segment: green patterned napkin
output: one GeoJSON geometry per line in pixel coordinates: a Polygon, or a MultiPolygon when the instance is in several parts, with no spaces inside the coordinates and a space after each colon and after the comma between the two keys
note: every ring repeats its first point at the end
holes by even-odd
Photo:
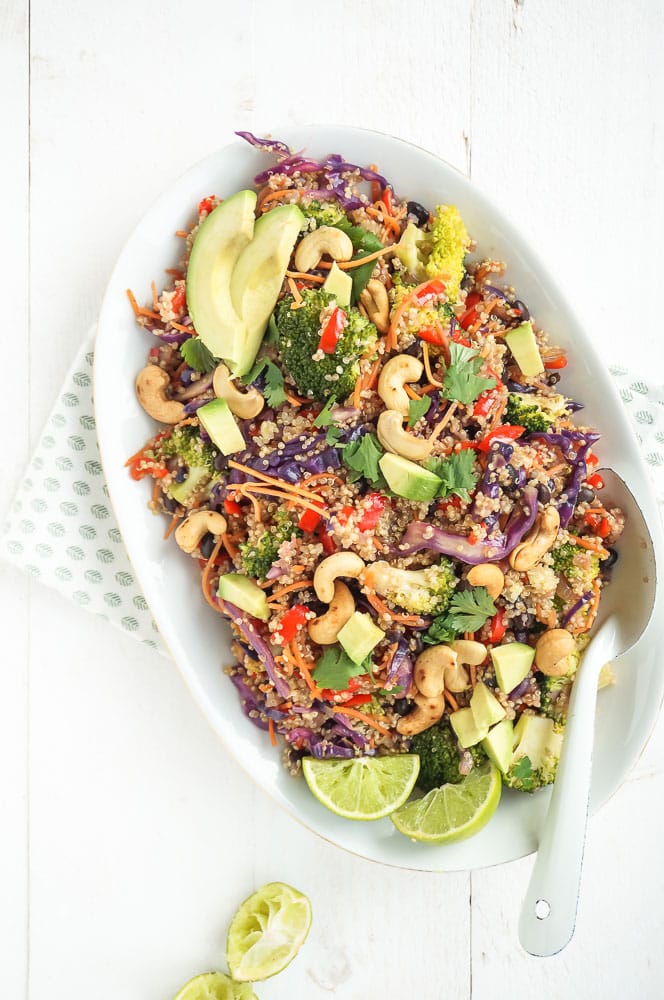
{"type": "MultiPolygon", "coordinates": [[[[137,585],[108,498],[96,439],[92,395],[93,336],[82,347],[67,377],[4,525],[0,553],[32,576],[169,657],[146,602],[137,585]]],[[[652,473],[660,501],[664,498],[664,387],[647,382],[623,368],[614,366],[610,368],[652,473]]]]}

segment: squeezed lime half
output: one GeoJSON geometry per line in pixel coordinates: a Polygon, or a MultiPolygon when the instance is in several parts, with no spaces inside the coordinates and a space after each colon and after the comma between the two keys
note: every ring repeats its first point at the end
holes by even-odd
{"type": "Polygon", "coordinates": [[[219,972],[200,974],[188,981],[177,994],[174,1000],[257,1000],[250,986],[246,983],[233,982],[227,975],[219,972]]]}
{"type": "Polygon", "coordinates": [[[274,882],[265,885],[254,893],[241,905],[233,918],[228,932],[226,959],[233,978],[242,983],[259,981],[272,977],[287,967],[293,959],[306,939],[311,924],[312,914],[310,901],[304,894],[284,883],[274,882]]]}

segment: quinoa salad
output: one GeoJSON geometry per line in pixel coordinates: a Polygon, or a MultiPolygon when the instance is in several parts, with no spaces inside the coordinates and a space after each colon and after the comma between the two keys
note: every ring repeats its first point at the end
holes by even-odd
{"type": "Polygon", "coordinates": [[[150,509],[164,517],[165,538],[196,564],[203,599],[232,629],[232,661],[219,664],[250,723],[264,731],[295,776],[305,757],[324,760],[418,753],[420,791],[460,782],[489,758],[506,786],[529,793],[554,780],[573,678],[616,560],[625,516],[602,501],[599,433],[584,423],[582,401],[565,395],[565,369],[575,361],[539,325],[506,277],[507,262],[485,258],[443,190],[436,204],[421,205],[393,187],[374,164],[354,165],[335,152],[318,161],[279,142],[237,133],[266,155],[250,191],[203,194],[162,291],[153,283],[152,298],[127,293],[148,345],[147,363],[135,380],[139,401],[160,426],[126,465],[132,478],[151,482],[150,509]],[[233,212],[247,234],[241,254],[228,234],[233,212]]]}

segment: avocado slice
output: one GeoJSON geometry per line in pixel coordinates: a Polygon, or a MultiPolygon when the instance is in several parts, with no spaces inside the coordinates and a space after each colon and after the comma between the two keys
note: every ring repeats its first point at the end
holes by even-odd
{"type": "Polygon", "coordinates": [[[241,431],[226,401],[220,398],[216,398],[198,409],[197,415],[202,425],[217,448],[225,455],[233,454],[246,448],[246,443],[241,431]]]}
{"type": "Polygon", "coordinates": [[[413,462],[400,456],[390,453],[385,453],[379,461],[380,468],[392,492],[399,496],[415,501],[428,501],[434,499],[443,481],[432,472],[413,462]]]}
{"type": "Polygon", "coordinates": [[[476,724],[479,729],[491,727],[505,717],[506,711],[492,692],[481,680],[475,686],[470,701],[470,705],[476,724]]]}
{"type": "Polygon", "coordinates": [[[500,690],[507,693],[513,690],[529,673],[535,657],[535,649],[520,642],[511,642],[504,645],[491,648],[490,652],[500,690]]]}
{"type": "Polygon", "coordinates": [[[541,373],[545,370],[532,326],[530,321],[526,321],[519,326],[507,332],[504,338],[522,373],[527,377],[534,376],[541,373]]]}
{"type": "Polygon", "coordinates": [[[219,578],[217,595],[222,599],[229,602],[256,618],[266,621],[270,618],[270,612],[266,596],[263,590],[251,579],[241,574],[231,573],[219,578]]]}
{"type": "Polygon", "coordinates": [[[542,716],[522,714],[514,729],[514,745],[512,763],[524,756],[528,757],[534,770],[541,767],[547,755],[551,753],[555,758],[559,758],[562,746],[563,734],[555,730],[553,720],[542,716]]]}
{"type": "Polygon", "coordinates": [[[239,376],[247,373],[253,365],[279,294],[296,240],[304,221],[304,217],[298,206],[290,204],[278,207],[261,216],[256,223],[252,240],[243,250],[238,258],[230,280],[230,294],[235,313],[241,317],[243,324],[242,331],[237,338],[232,369],[234,375],[239,376]]]}
{"type": "Polygon", "coordinates": [[[238,350],[238,345],[246,339],[245,324],[233,306],[230,287],[233,270],[242,252],[250,242],[254,233],[256,193],[245,189],[227,199],[214,209],[201,225],[195,237],[187,270],[186,287],[187,307],[198,335],[215,357],[222,358],[230,364],[234,363],[238,350]]]}
{"type": "Polygon", "coordinates": [[[338,640],[350,659],[357,664],[362,663],[377,645],[385,636],[383,630],[376,626],[369,615],[356,611],[338,633],[338,640]]]}
{"type": "Polygon", "coordinates": [[[465,749],[475,745],[485,738],[489,731],[487,726],[482,727],[478,727],[470,707],[459,709],[449,715],[449,719],[461,747],[465,749]]]}
{"type": "Polygon", "coordinates": [[[481,742],[482,747],[489,758],[502,773],[507,773],[512,763],[514,739],[514,727],[512,721],[508,719],[503,719],[492,727],[487,735],[481,742]]]}
{"type": "Polygon", "coordinates": [[[328,275],[322,287],[322,290],[335,297],[337,305],[342,308],[350,306],[352,287],[353,282],[351,276],[339,268],[335,261],[333,262],[328,275]]]}

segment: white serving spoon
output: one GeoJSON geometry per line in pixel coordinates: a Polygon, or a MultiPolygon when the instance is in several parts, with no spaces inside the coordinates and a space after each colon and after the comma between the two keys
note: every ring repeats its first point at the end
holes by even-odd
{"type": "Polygon", "coordinates": [[[655,601],[656,581],[655,554],[648,527],[636,500],[621,478],[610,470],[600,470],[606,486],[601,496],[605,504],[620,507],[627,516],[626,528],[619,545],[621,570],[603,595],[599,627],[582,659],[572,690],[562,751],[534,867],[522,907],[519,925],[519,938],[523,949],[535,956],[550,956],[562,950],[571,940],[575,926],[585,842],[591,779],[597,685],[601,668],[625,653],[637,643],[648,625],[655,601]]]}

